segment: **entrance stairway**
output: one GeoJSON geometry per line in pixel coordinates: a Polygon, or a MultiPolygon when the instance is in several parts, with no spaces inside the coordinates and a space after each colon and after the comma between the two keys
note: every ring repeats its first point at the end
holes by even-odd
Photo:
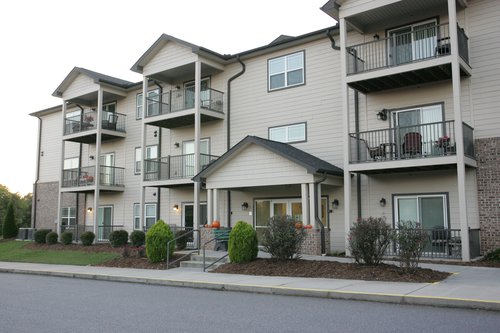
{"type": "MultiPolygon", "coordinates": [[[[197,253],[192,254],[189,261],[183,261],[180,263],[180,267],[185,268],[197,268],[203,271],[203,254],[201,251],[200,254],[195,254],[197,253]]],[[[206,251],[205,262],[206,267],[219,259],[227,253],[223,251],[206,251]]],[[[217,267],[226,263],[230,262],[229,257],[226,257],[221,260],[209,268],[209,271],[217,267]]]]}

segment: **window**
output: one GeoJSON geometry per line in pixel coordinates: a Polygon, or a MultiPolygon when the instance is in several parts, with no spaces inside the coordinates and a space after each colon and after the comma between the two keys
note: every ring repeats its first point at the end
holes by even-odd
{"type": "Polygon", "coordinates": [[[273,90],[304,84],[304,51],[277,58],[271,59],[268,62],[268,89],[273,90]]]}
{"type": "Polygon", "coordinates": [[[76,208],[72,207],[63,207],[61,213],[61,224],[63,227],[67,227],[76,225],[76,208]]]}
{"type": "MultiPolygon", "coordinates": [[[[146,203],[144,208],[145,224],[148,229],[155,223],[157,218],[156,215],[156,203],[146,203]]],[[[141,229],[140,220],[140,204],[136,203],[135,205],[134,203],[133,213],[134,225],[134,229],[141,229]]]]}
{"type": "MultiPolygon", "coordinates": [[[[135,174],[139,174],[141,173],[142,151],[141,147],[137,147],[136,149],[135,147],[135,157],[134,172],[135,174]]],[[[158,157],[158,147],[157,145],[154,145],[146,147],[146,160],[155,159],[158,157]]],[[[146,167],[149,172],[152,172],[154,169],[154,163],[147,163],[146,167]]]]}
{"type": "MultiPolygon", "coordinates": [[[[153,89],[155,90],[148,91],[147,98],[147,114],[148,116],[157,115],[160,113],[159,106],[159,89],[153,89]]],[[[142,95],[143,97],[142,93],[140,93],[136,95],[136,119],[141,119],[143,114],[142,95]]]]}
{"type": "Polygon", "coordinates": [[[418,194],[414,195],[398,195],[394,197],[395,223],[406,221],[411,221],[420,223],[423,229],[448,228],[447,205],[448,198],[447,194],[418,194]]]}
{"type": "Polygon", "coordinates": [[[113,113],[116,112],[116,102],[112,102],[112,103],[103,104],[102,110],[104,111],[113,113]]]}
{"type": "Polygon", "coordinates": [[[301,123],[299,124],[288,125],[276,127],[269,128],[269,139],[272,140],[286,143],[295,142],[299,142],[306,141],[306,123],[301,123]]]}
{"type": "Polygon", "coordinates": [[[73,158],[67,158],[64,160],[63,171],[63,180],[64,186],[77,186],[78,181],[79,177],[79,159],[80,158],[77,157],[73,158]]]}

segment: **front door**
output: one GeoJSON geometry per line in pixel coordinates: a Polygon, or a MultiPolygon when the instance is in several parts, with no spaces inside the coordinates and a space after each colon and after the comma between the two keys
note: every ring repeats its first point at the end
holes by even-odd
{"type": "Polygon", "coordinates": [[[112,225],[113,207],[111,206],[101,206],[98,210],[98,236],[97,240],[100,241],[104,241],[109,239],[109,236],[112,231],[112,225]]]}
{"type": "Polygon", "coordinates": [[[427,58],[434,56],[437,44],[437,27],[435,20],[424,22],[395,29],[388,32],[389,40],[389,53],[390,65],[399,65],[427,58]]]}

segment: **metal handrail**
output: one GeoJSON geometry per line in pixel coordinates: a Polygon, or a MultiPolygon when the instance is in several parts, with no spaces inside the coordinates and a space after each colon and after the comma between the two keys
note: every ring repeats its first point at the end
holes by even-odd
{"type": "Polygon", "coordinates": [[[218,237],[214,237],[203,244],[203,271],[205,272],[207,269],[211,267],[225,258],[230,254],[228,253],[227,253],[215,261],[210,264],[211,265],[206,266],[206,245],[210,243],[215,241],[217,238],[218,237]]]}
{"type": "Polygon", "coordinates": [[[200,255],[200,246],[201,242],[200,235],[200,231],[196,229],[187,232],[167,242],[167,252],[166,269],[169,269],[170,265],[178,262],[196,252],[200,255]],[[197,245],[195,249],[193,249],[184,255],[177,259],[171,262],[170,261],[170,245],[173,241],[175,245],[175,243],[178,239],[189,236],[191,233],[196,240],[197,245]],[[194,237],[194,232],[198,232],[198,237],[194,237]]]}

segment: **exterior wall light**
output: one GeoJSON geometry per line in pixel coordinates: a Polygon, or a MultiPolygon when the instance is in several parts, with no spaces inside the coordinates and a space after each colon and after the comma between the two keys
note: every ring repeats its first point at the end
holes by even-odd
{"type": "Polygon", "coordinates": [[[381,207],[385,207],[386,205],[386,200],[385,198],[381,198],[379,202],[379,203],[381,207]]]}
{"type": "Polygon", "coordinates": [[[93,209],[92,207],[88,207],[87,210],[88,213],[92,213],[93,209]]]}
{"type": "Polygon", "coordinates": [[[178,212],[179,211],[179,207],[177,204],[173,206],[173,210],[174,212],[178,212]]]}
{"type": "Polygon", "coordinates": [[[381,111],[377,113],[377,119],[379,120],[386,121],[388,117],[388,110],[386,109],[382,109],[381,111]]]}
{"type": "Polygon", "coordinates": [[[334,209],[338,209],[339,205],[339,201],[338,199],[334,199],[332,202],[332,208],[334,209]]]}
{"type": "Polygon", "coordinates": [[[242,210],[245,211],[247,210],[249,206],[247,202],[243,202],[241,206],[242,210]]]}

